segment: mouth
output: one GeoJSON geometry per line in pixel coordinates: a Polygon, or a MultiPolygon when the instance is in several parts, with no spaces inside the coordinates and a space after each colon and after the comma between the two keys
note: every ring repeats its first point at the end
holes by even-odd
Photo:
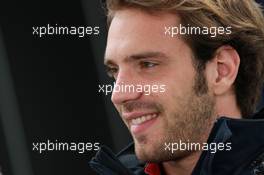
{"type": "Polygon", "coordinates": [[[134,125],[138,125],[143,124],[143,123],[153,119],[154,118],[158,117],[157,116],[157,114],[147,114],[149,115],[144,115],[142,116],[131,120],[131,124],[134,125]]]}
{"type": "Polygon", "coordinates": [[[159,115],[159,113],[144,113],[146,114],[136,115],[131,115],[131,116],[127,118],[127,120],[129,124],[131,133],[136,136],[148,130],[155,122],[159,115]]]}

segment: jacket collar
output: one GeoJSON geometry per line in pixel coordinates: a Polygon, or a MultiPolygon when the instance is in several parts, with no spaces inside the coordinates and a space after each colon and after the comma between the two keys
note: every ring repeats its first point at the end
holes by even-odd
{"type": "MultiPolygon", "coordinates": [[[[213,128],[210,134],[207,144],[214,143],[226,143],[231,142],[231,151],[219,151],[215,153],[211,153],[210,151],[203,151],[203,152],[192,174],[210,175],[214,174],[215,175],[220,172],[220,174],[234,174],[234,172],[241,172],[246,171],[245,168],[249,168],[250,164],[260,155],[264,152],[264,134],[260,134],[264,131],[264,119],[232,119],[225,117],[221,117],[216,123],[213,128]]],[[[257,118],[263,118],[263,110],[253,117],[257,116],[257,118]]],[[[256,167],[252,166],[251,169],[253,172],[256,167]]]]}
{"type": "MultiPolygon", "coordinates": [[[[259,164],[254,163],[264,151],[264,134],[262,134],[264,130],[264,118],[264,110],[261,111],[252,117],[261,119],[232,119],[225,117],[218,119],[211,132],[207,143],[225,143],[230,142],[232,143],[230,151],[219,151],[215,153],[211,153],[210,151],[203,151],[197,164],[193,171],[192,175],[217,175],[238,174],[241,172],[246,171],[244,167],[251,167],[250,171],[256,172],[260,170],[259,164]]],[[[137,160],[137,159],[134,153],[134,144],[132,143],[116,155],[109,149],[103,146],[96,155],[90,162],[91,167],[102,175],[116,174],[139,175],[144,174],[144,163],[137,160]]]]}

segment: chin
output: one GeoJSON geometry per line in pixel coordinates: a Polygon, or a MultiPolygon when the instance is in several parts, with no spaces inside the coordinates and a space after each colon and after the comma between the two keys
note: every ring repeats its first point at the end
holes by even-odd
{"type": "Polygon", "coordinates": [[[135,152],[137,157],[140,161],[147,162],[159,162],[160,157],[162,150],[155,148],[155,145],[150,143],[148,144],[140,144],[135,142],[135,152]]]}
{"type": "Polygon", "coordinates": [[[138,143],[136,140],[135,142],[135,152],[138,159],[142,161],[148,161],[149,156],[150,156],[151,149],[149,145],[148,144],[138,143]]]}

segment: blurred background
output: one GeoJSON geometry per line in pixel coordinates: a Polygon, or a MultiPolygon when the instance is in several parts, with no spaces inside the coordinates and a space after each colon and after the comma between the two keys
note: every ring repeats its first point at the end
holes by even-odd
{"type": "MultiPolygon", "coordinates": [[[[72,151],[58,151],[39,153],[33,150],[32,143],[52,141],[71,142],[98,142],[102,145],[108,146],[117,152],[132,140],[130,136],[110,101],[110,97],[98,92],[98,85],[111,83],[111,80],[107,78],[103,64],[103,59],[106,40],[106,20],[102,6],[102,2],[95,0],[55,1],[47,0],[45,1],[9,1],[1,2],[0,9],[0,105],[0,175],[70,175],[74,174],[93,175],[88,164],[89,160],[95,155],[96,151],[89,151],[82,154],[72,151]],[[82,38],[75,35],[52,35],[40,37],[33,35],[33,27],[48,25],[46,24],[62,26],[99,26],[101,34],[86,36],[82,38]]],[[[263,3],[263,0],[257,1],[263,3]]]]}
{"type": "Polygon", "coordinates": [[[100,84],[106,84],[112,82],[107,78],[103,64],[103,60],[106,38],[106,20],[101,2],[96,0],[92,1],[85,0],[65,1],[60,0],[54,1],[48,0],[46,1],[9,1],[1,2],[0,9],[1,18],[0,35],[0,163],[3,175],[51,175],[94,174],[89,168],[88,162],[97,151],[89,151],[82,154],[72,151],[58,151],[39,153],[33,150],[32,142],[44,142],[57,140],[63,142],[98,142],[102,145],[106,145],[117,152],[129,142],[130,137],[110,101],[110,97],[98,92],[100,84]],[[52,35],[40,37],[33,35],[33,27],[48,25],[46,24],[62,26],[100,26],[100,34],[87,36],[82,38],[75,35],[52,35]]]}

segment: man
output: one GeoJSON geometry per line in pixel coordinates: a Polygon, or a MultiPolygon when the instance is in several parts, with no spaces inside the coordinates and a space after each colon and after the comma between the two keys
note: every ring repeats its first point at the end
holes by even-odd
{"type": "MultiPolygon", "coordinates": [[[[191,174],[212,175],[257,175],[264,174],[264,120],[254,120],[253,114],[260,96],[261,87],[263,83],[264,63],[264,18],[258,4],[253,0],[107,0],[109,28],[107,45],[105,55],[105,63],[108,68],[108,74],[115,79],[116,86],[126,85],[135,87],[139,85],[146,86],[165,87],[165,89],[146,95],[145,91],[136,91],[114,90],[112,94],[112,101],[133,136],[134,143],[130,145],[116,156],[107,148],[103,147],[89,164],[100,174],[173,175],[187,175],[191,174]]],[[[261,111],[254,117],[263,118],[261,111]]]]}

